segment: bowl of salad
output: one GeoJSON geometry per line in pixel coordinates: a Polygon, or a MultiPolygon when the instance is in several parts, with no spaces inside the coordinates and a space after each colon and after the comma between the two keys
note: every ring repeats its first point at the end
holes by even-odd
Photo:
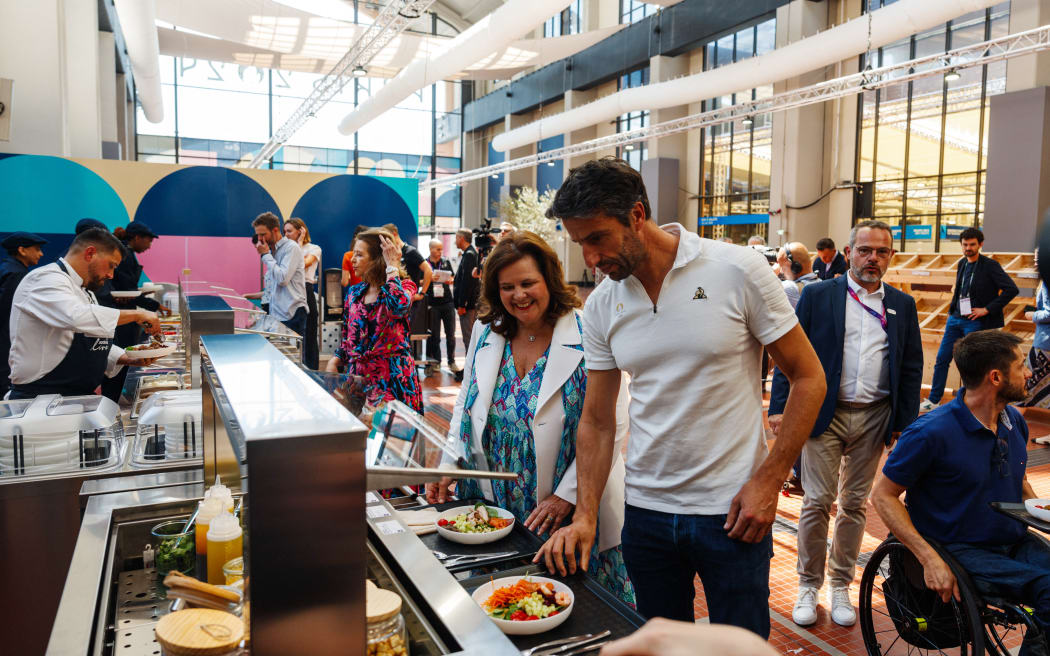
{"type": "Polygon", "coordinates": [[[1027,499],[1025,503],[1026,510],[1032,515],[1038,519],[1045,521],[1050,521],[1050,499],[1027,499]]]}
{"type": "Polygon", "coordinates": [[[533,635],[551,630],[563,623],[571,613],[574,601],[574,595],[568,586],[556,580],[535,576],[514,576],[497,579],[483,584],[472,593],[472,597],[503,632],[509,635],[533,635]]]}
{"type": "Polygon", "coordinates": [[[515,520],[513,514],[506,510],[478,502],[471,506],[462,506],[449,509],[439,514],[435,521],[438,534],[444,538],[457,543],[475,545],[493,542],[503,538],[511,532],[515,520]]]}

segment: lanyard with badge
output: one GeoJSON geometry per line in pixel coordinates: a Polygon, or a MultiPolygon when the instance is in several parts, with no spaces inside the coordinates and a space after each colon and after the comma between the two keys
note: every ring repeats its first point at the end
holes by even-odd
{"type": "Polygon", "coordinates": [[[888,322],[886,316],[885,303],[882,314],[877,312],[869,306],[862,302],[854,290],[847,286],[847,290],[850,296],[865,310],[871,315],[880,321],[883,330],[888,332],[888,322]]]}
{"type": "Polygon", "coordinates": [[[966,286],[966,296],[962,296],[962,292],[960,287],[959,310],[960,315],[964,317],[971,314],[973,310],[970,295],[972,292],[972,286],[977,266],[975,261],[970,275],[968,284],[966,286]]]}

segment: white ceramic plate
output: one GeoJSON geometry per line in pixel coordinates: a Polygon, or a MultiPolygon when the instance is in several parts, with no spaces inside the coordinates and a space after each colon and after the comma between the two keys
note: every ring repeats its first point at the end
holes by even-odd
{"type": "Polygon", "coordinates": [[[137,290],[141,293],[153,293],[163,291],[163,286],[151,283],[145,283],[137,290]]]}
{"type": "Polygon", "coordinates": [[[1032,515],[1037,518],[1044,521],[1050,521],[1050,510],[1045,510],[1035,506],[1050,506],[1050,499],[1027,499],[1025,503],[1026,510],[1032,515]]]}
{"type": "MultiPolygon", "coordinates": [[[[495,531],[484,533],[462,533],[449,530],[436,524],[437,520],[443,519],[450,521],[457,515],[473,512],[474,507],[465,505],[447,510],[439,514],[435,520],[435,525],[439,535],[451,541],[463,544],[476,545],[494,542],[510,534],[513,529],[514,523],[495,531]]],[[[497,511],[498,517],[514,520],[513,514],[506,510],[491,506],[487,507],[497,511]]]]}
{"type": "Polygon", "coordinates": [[[176,348],[175,345],[165,345],[164,347],[142,350],[126,350],[125,353],[130,359],[147,359],[160,358],[169,355],[174,352],[176,348]]]}
{"type": "Polygon", "coordinates": [[[111,294],[113,298],[122,299],[127,299],[136,298],[142,295],[142,291],[112,291],[111,294]]]}
{"type": "MultiPolygon", "coordinates": [[[[541,584],[549,582],[554,585],[555,592],[567,592],[572,599],[568,607],[556,615],[537,620],[515,621],[502,620],[489,617],[506,635],[532,635],[542,633],[555,628],[564,622],[572,612],[574,605],[574,596],[570,588],[557,580],[534,576],[529,576],[527,580],[541,584]]],[[[483,584],[472,593],[472,597],[478,605],[484,609],[483,604],[493,593],[497,589],[514,584],[524,577],[518,576],[501,578],[483,584]]]]}

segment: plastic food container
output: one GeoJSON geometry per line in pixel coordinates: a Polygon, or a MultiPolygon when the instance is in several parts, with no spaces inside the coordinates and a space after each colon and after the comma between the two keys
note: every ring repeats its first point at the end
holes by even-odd
{"type": "Polygon", "coordinates": [[[367,656],[409,656],[406,626],[401,612],[402,600],[398,594],[368,585],[366,589],[367,639],[367,656]]]}
{"type": "Polygon", "coordinates": [[[62,397],[58,395],[42,395],[32,399],[0,402],[0,476],[28,476],[89,469],[103,471],[117,468],[122,464],[125,453],[125,443],[119,408],[112,400],[98,396],[62,397]]]}
{"type": "Polygon", "coordinates": [[[200,389],[157,392],[144,401],[139,409],[137,434],[132,452],[132,464],[138,468],[157,463],[201,458],[203,454],[202,398],[200,389]]]}
{"type": "Polygon", "coordinates": [[[225,577],[225,585],[230,586],[243,579],[243,557],[238,557],[224,564],[222,569],[225,577]]]}
{"type": "Polygon", "coordinates": [[[194,527],[187,527],[186,520],[172,520],[155,525],[151,531],[157,572],[162,577],[174,570],[184,574],[192,574],[196,565],[196,557],[194,527]]]}

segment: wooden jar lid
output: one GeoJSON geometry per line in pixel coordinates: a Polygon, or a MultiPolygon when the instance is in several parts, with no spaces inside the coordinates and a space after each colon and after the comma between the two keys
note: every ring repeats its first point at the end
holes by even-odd
{"type": "Polygon", "coordinates": [[[372,624],[385,621],[401,612],[402,600],[397,593],[387,590],[377,588],[367,587],[366,606],[367,623],[372,624]]]}
{"type": "Polygon", "coordinates": [[[234,650],[244,637],[244,624],[241,618],[227,612],[209,609],[186,609],[164,616],[158,623],[155,630],[157,640],[164,648],[167,653],[176,656],[218,656],[234,650]]]}

